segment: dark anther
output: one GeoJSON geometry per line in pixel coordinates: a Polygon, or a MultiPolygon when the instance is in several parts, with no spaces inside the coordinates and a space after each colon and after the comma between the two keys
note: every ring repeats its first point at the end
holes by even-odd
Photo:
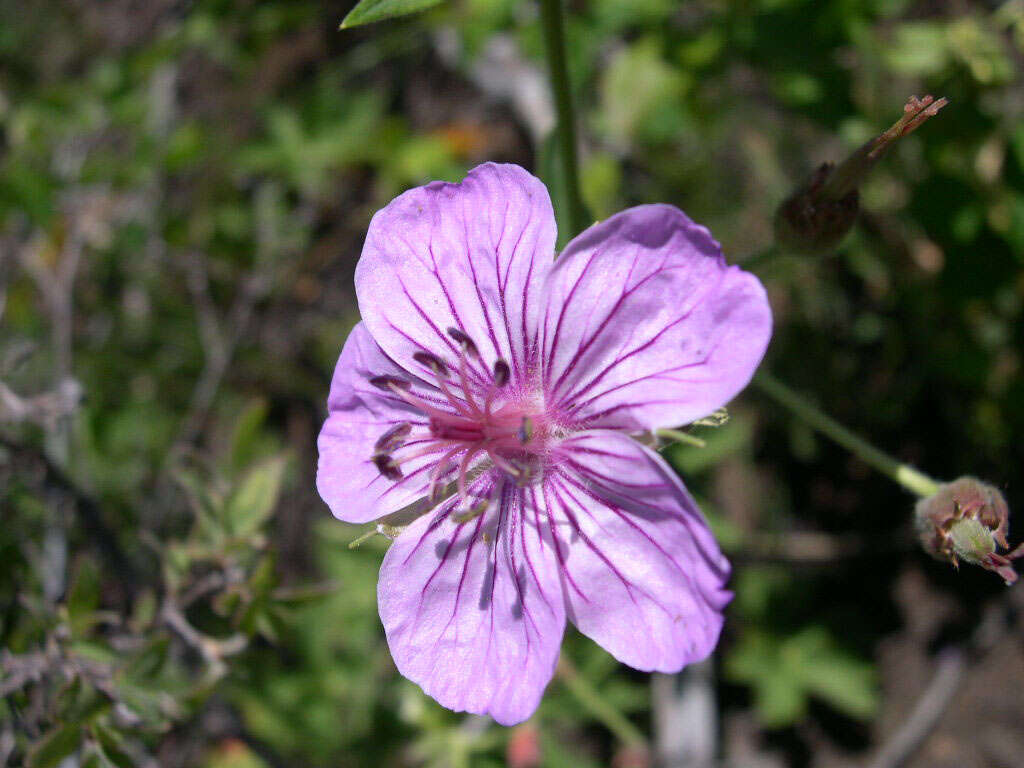
{"type": "Polygon", "coordinates": [[[411,423],[403,422],[395,425],[382,434],[375,444],[374,449],[375,453],[379,453],[399,449],[404,443],[406,438],[411,431],[411,423]]]}
{"type": "Polygon", "coordinates": [[[477,347],[471,339],[462,331],[453,327],[447,329],[448,335],[459,344],[460,344],[467,354],[475,356],[479,355],[477,347]]]}
{"type": "Polygon", "coordinates": [[[398,465],[389,454],[383,453],[377,453],[372,457],[372,461],[376,466],[381,475],[388,479],[397,481],[403,477],[402,473],[398,465]]]}
{"type": "Polygon", "coordinates": [[[437,375],[442,376],[447,374],[448,367],[440,358],[433,354],[425,351],[418,351],[413,354],[414,360],[422,365],[429,368],[437,375]]]}
{"type": "Polygon", "coordinates": [[[498,359],[494,365],[493,375],[495,386],[502,387],[507,384],[510,376],[510,369],[508,363],[501,359],[498,359]]]}
{"type": "Polygon", "coordinates": [[[519,428],[517,435],[521,443],[525,445],[529,442],[533,435],[533,423],[531,419],[527,417],[524,417],[519,428]]]}
{"type": "Polygon", "coordinates": [[[369,379],[369,384],[386,391],[391,391],[394,386],[403,390],[407,390],[411,388],[411,384],[407,381],[396,377],[384,375],[376,376],[369,379]]]}

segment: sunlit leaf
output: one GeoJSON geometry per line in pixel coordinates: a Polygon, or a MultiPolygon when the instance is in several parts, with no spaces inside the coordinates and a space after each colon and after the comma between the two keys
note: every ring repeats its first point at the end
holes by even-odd
{"type": "Polygon", "coordinates": [[[443,0],[362,0],[346,15],[339,28],[346,29],[413,13],[428,9],[441,3],[443,0]]]}
{"type": "Polygon", "coordinates": [[[234,534],[240,537],[247,537],[256,532],[267,520],[275,507],[280,491],[287,462],[285,456],[277,456],[258,464],[246,474],[227,500],[225,511],[225,518],[234,534]]]}
{"type": "Polygon", "coordinates": [[[726,676],[752,686],[758,719],[765,727],[783,727],[792,725],[805,714],[808,701],[812,696],[853,718],[866,719],[873,715],[878,706],[873,665],[856,658],[840,647],[827,631],[820,627],[809,627],[792,636],[780,637],[756,630],[749,631],[726,659],[726,676]]]}
{"type": "Polygon", "coordinates": [[[52,768],[59,765],[64,759],[74,753],[78,747],[81,739],[81,726],[77,723],[68,723],[57,727],[46,735],[30,749],[26,764],[28,768],[52,768]]]}

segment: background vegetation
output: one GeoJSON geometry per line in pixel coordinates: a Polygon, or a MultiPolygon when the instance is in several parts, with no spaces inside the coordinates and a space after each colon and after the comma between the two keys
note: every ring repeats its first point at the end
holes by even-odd
{"type": "MultiPolygon", "coordinates": [[[[625,670],[584,637],[568,637],[563,665],[535,718],[517,730],[442,710],[394,671],[376,613],[375,580],[385,540],[346,549],[361,530],[334,521],[314,492],[315,445],[333,364],[357,315],[351,277],[370,215],[404,188],[436,178],[454,180],[483,159],[519,162],[556,184],[537,6],[526,0],[454,0],[418,17],[338,32],[350,4],[299,0],[0,1],[0,750],[0,763],[52,766],[628,766],[648,765],[694,717],[672,719],[688,696],[714,693],[717,705],[701,719],[730,766],[852,765],[887,759],[884,745],[937,685],[947,712],[910,757],[912,766],[1024,766],[1022,592],[981,571],[958,573],[918,552],[909,529],[912,498],[751,390],[736,402],[727,426],[703,432],[708,447],[674,446],[666,455],[698,496],[736,565],[727,630],[713,666],[672,681],[625,670]]],[[[593,0],[570,3],[570,63],[581,120],[583,197],[595,219],[640,202],[672,202],[712,229],[731,259],[759,273],[768,288],[778,324],[766,366],[879,445],[943,479],[974,473],[1004,488],[1012,510],[1021,508],[1024,422],[1024,3],[954,0],[593,0]],[[910,93],[945,95],[952,105],[893,151],[862,190],[861,223],[832,256],[817,259],[770,251],[773,209],[821,161],[837,160],[895,120],[910,93]]]]}

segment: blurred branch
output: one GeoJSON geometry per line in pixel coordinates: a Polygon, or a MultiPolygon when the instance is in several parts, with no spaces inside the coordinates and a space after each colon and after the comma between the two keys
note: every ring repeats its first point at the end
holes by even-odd
{"type": "Polygon", "coordinates": [[[188,620],[173,599],[166,598],[161,611],[162,621],[177,634],[181,639],[201,656],[208,667],[210,676],[214,681],[222,677],[228,672],[224,659],[241,652],[248,646],[248,640],[244,635],[236,634],[224,639],[213,638],[197,630],[188,620]]]}
{"type": "Polygon", "coordinates": [[[960,648],[949,648],[940,655],[937,668],[928,686],[922,694],[909,716],[869,764],[869,768],[895,768],[904,762],[933,729],[960,685],[967,667],[966,654],[960,648]]]}
{"type": "Polygon", "coordinates": [[[35,424],[47,431],[55,431],[60,420],[74,413],[82,397],[82,387],[75,379],[68,377],[60,381],[56,387],[51,391],[27,397],[19,396],[0,379],[0,422],[27,422],[35,424]]]}
{"type": "Polygon", "coordinates": [[[605,699],[600,693],[576,668],[563,653],[560,658],[556,670],[556,675],[585,710],[595,719],[603,724],[622,744],[628,746],[647,747],[647,740],[642,732],[627,718],[605,699]]]}
{"type": "Polygon", "coordinates": [[[188,287],[195,304],[198,327],[204,355],[204,365],[192,393],[190,404],[171,455],[176,455],[180,448],[195,441],[200,434],[237,347],[248,328],[254,313],[256,304],[269,292],[270,282],[262,272],[251,274],[243,281],[238,294],[226,317],[221,320],[210,294],[208,276],[204,259],[196,253],[185,260],[188,287]]]}
{"type": "Polygon", "coordinates": [[[184,258],[188,288],[196,305],[197,322],[204,355],[204,365],[193,391],[191,401],[178,436],[169,455],[175,457],[184,446],[194,442],[201,434],[223,380],[241,341],[249,328],[258,304],[269,295],[279,276],[282,260],[277,258],[283,248],[278,217],[273,214],[275,199],[281,192],[268,181],[257,189],[253,203],[256,209],[256,252],[253,269],[245,277],[227,314],[222,319],[210,294],[209,278],[205,258],[196,252],[184,258]]]}
{"type": "Polygon", "coordinates": [[[108,562],[130,601],[139,585],[140,572],[121,548],[114,532],[105,522],[98,504],[75,484],[73,480],[41,450],[14,442],[0,435],[0,445],[10,452],[11,462],[22,476],[30,477],[41,472],[42,484],[67,496],[72,502],[85,531],[108,562]]]}

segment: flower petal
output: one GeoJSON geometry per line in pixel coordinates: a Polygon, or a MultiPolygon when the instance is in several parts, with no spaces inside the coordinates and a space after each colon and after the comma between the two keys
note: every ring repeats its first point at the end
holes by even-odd
{"type": "Polygon", "coordinates": [[[482,516],[459,524],[449,514],[457,501],[449,500],[434,514],[421,517],[404,530],[384,557],[378,588],[379,611],[395,663],[402,674],[421,686],[426,693],[451,710],[488,714],[504,726],[520,722],[532,715],[555,668],[564,627],[564,604],[549,533],[537,523],[535,512],[523,509],[522,492],[492,472],[479,477],[469,488],[471,495],[495,499],[491,509],[482,516]]]}
{"type": "Polygon", "coordinates": [[[675,474],[657,454],[624,435],[610,431],[598,430],[579,433],[562,444],[563,459],[537,492],[558,534],[557,553],[563,571],[568,617],[581,630],[623,663],[644,671],[674,672],[709,655],[716,645],[723,622],[722,612],[732,595],[723,588],[730,569],[695,504],[675,474]]]}
{"type": "Polygon", "coordinates": [[[638,430],[688,424],[725,404],[748,383],[764,353],[771,335],[772,317],[764,290],[756,277],[724,262],[719,245],[705,228],[692,222],[683,212],[669,205],[646,205],[626,210],[590,228],[571,242],[556,262],[547,289],[544,336],[545,384],[552,402],[559,402],[568,413],[594,427],[638,430]]]}
{"type": "MultiPolygon", "coordinates": [[[[437,182],[407,191],[374,215],[354,278],[362,316],[377,343],[395,360],[413,372],[424,368],[412,358],[415,351],[428,351],[451,363],[458,358],[459,344],[446,331],[452,326],[467,335],[480,350],[485,368],[501,357],[511,363],[513,376],[523,376],[529,359],[534,357],[542,286],[553,261],[556,228],[549,196],[544,184],[518,166],[487,163],[472,170],[461,184],[437,182]]],[[[488,375],[472,361],[478,376],[488,375]]]]}
{"type": "Polygon", "coordinates": [[[351,331],[336,366],[328,400],[328,416],[318,438],[317,490],[337,518],[352,523],[364,523],[400,509],[424,497],[429,484],[429,470],[439,455],[427,454],[402,465],[403,476],[398,482],[383,477],[372,459],[377,441],[390,429],[404,422],[414,427],[406,445],[413,450],[426,431],[426,417],[398,397],[371,384],[369,379],[380,376],[390,376],[410,383],[417,394],[436,400],[436,391],[425,385],[386,357],[370,336],[364,324],[359,322],[351,331]]]}

